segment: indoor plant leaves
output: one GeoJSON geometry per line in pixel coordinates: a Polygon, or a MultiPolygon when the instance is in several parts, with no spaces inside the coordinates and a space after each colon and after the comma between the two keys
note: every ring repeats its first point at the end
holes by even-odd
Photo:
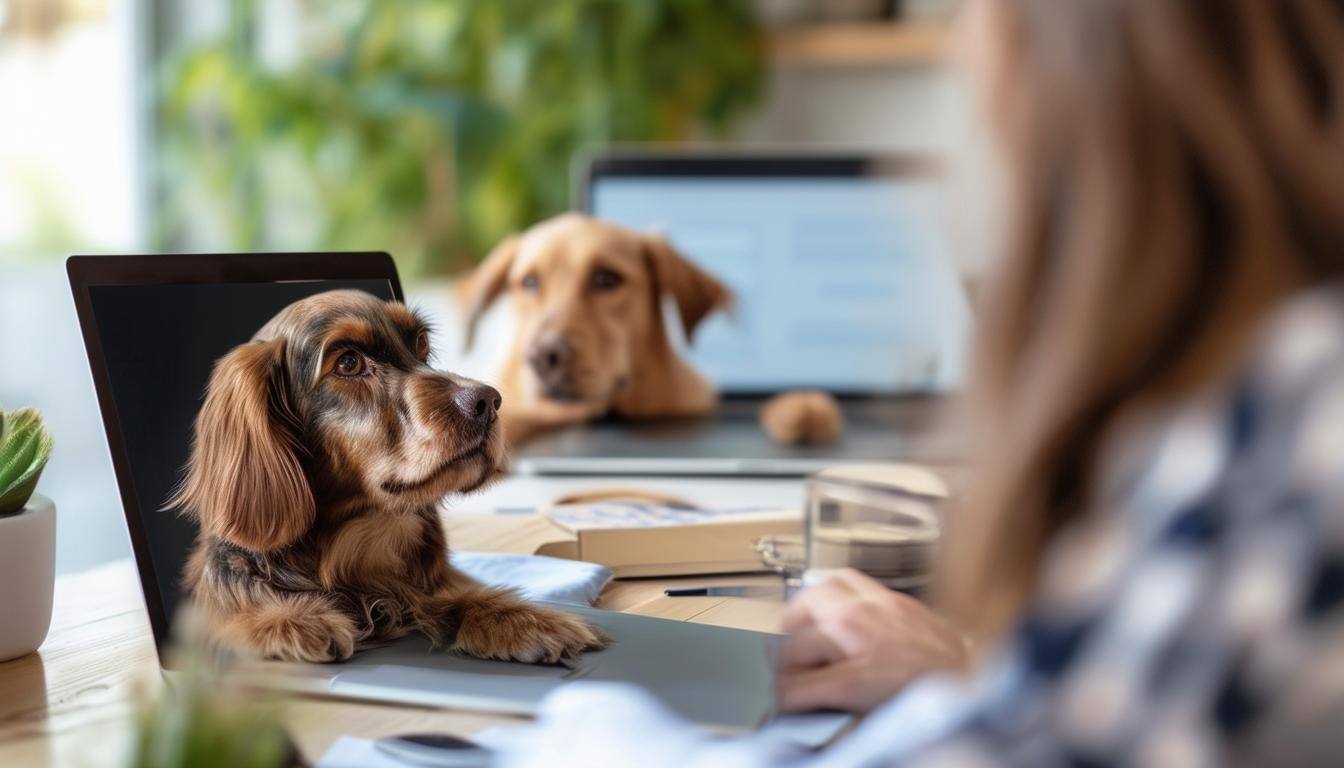
{"type": "Polygon", "coordinates": [[[630,142],[670,142],[723,137],[763,92],[765,39],[748,0],[554,0],[544,3],[491,0],[386,0],[376,3],[334,0],[303,5],[288,57],[271,61],[256,45],[267,19],[259,3],[237,3],[222,34],[158,53],[163,68],[157,98],[160,216],[157,235],[163,248],[388,250],[406,277],[469,267],[502,238],[569,207],[572,159],[597,148],[630,142]]]}
{"type": "Polygon", "coordinates": [[[0,516],[15,514],[23,509],[34,491],[41,473],[50,457],[53,444],[52,437],[43,425],[40,414],[33,408],[23,408],[6,414],[0,409],[0,516]]]}

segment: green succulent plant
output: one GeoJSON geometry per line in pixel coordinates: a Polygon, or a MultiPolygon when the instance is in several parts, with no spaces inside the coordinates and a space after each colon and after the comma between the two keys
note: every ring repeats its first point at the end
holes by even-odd
{"type": "Polygon", "coordinates": [[[0,408],[0,516],[12,515],[22,510],[33,493],[42,471],[49,459],[53,445],[52,437],[43,425],[41,415],[33,408],[22,408],[5,414],[0,408]]]}

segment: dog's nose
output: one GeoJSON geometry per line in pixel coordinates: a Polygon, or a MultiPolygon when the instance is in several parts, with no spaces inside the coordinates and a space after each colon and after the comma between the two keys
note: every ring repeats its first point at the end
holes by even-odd
{"type": "Polygon", "coordinates": [[[497,390],[490,386],[482,384],[475,384],[467,386],[460,387],[453,393],[452,398],[454,403],[462,414],[470,421],[487,424],[493,421],[502,403],[501,395],[497,390]]]}
{"type": "Polygon", "coordinates": [[[544,376],[562,370],[568,363],[571,356],[571,350],[564,338],[558,337],[538,342],[533,348],[529,356],[529,362],[537,373],[544,376]]]}

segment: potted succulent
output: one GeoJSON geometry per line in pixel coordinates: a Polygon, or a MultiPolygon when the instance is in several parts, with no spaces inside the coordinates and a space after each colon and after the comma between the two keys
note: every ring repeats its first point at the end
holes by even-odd
{"type": "Polygon", "coordinates": [[[24,408],[7,413],[0,409],[0,586],[0,657],[0,662],[26,655],[37,649],[45,638],[50,624],[54,579],[55,509],[50,499],[33,493],[38,479],[50,456],[52,439],[36,409],[24,408]]]}

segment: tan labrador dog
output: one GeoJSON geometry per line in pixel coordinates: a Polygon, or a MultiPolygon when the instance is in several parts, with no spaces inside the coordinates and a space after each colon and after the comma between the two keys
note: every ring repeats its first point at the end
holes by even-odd
{"type": "Polygon", "coordinates": [[[707,415],[718,402],[715,388],[676,353],[669,339],[662,309],[663,297],[673,298],[688,342],[705,316],[730,304],[732,294],[722,283],[684,257],[660,236],[641,234],[584,215],[567,213],[536,225],[498,245],[472,275],[461,292],[467,309],[466,343],[469,350],[479,319],[500,295],[508,292],[517,323],[509,355],[497,381],[503,395],[502,421],[508,443],[516,446],[541,429],[612,415],[632,419],[707,415]]]}

